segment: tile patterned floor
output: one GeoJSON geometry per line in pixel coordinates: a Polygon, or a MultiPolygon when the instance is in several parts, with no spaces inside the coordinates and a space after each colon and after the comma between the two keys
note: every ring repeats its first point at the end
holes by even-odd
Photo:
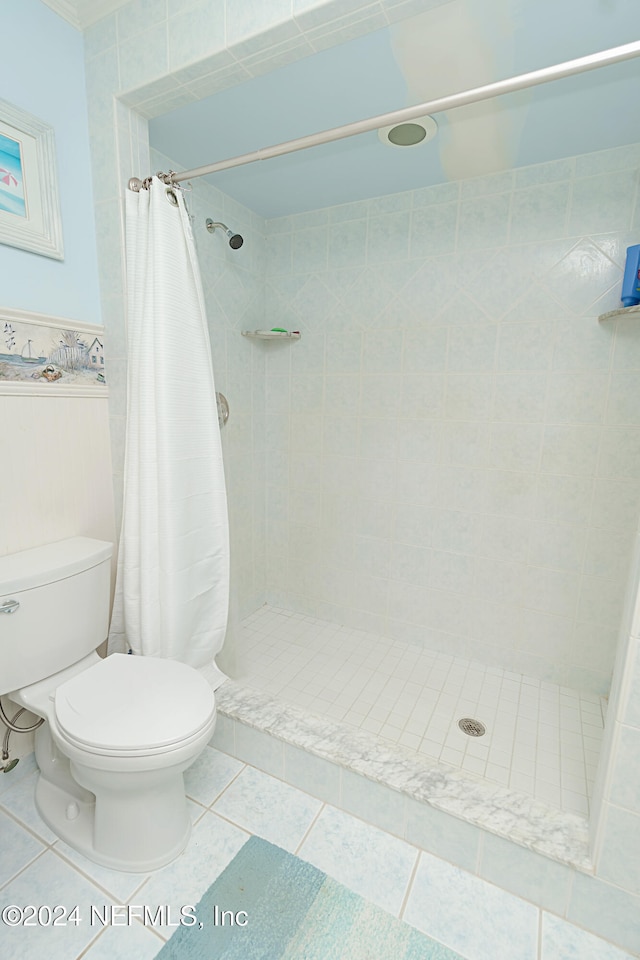
{"type": "Polygon", "coordinates": [[[314,712],[362,728],[437,760],[550,803],[558,808],[587,816],[603,733],[605,703],[603,698],[453,656],[432,652],[412,644],[385,638],[265,605],[243,622],[238,641],[235,679],[314,712]],[[478,739],[461,733],[456,722],[464,716],[481,719],[488,732],[478,739]]]}
{"type": "Polygon", "coordinates": [[[95,865],[53,838],[37,814],[31,795],[36,773],[32,756],[0,781],[0,909],[12,904],[77,904],[85,922],[77,926],[19,928],[0,923],[0,956],[21,960],[153,960],[172,929],[139,921],[134,915],[145,906],[169,905],[174,918],[183,904],[195,904],[252,833],[293,851],[348,887],[471,960],[632,960],[631,955],[534,905],[296,789],[214,749],[209,747],[185,777],[194,827],[188,849],[174,863],[151,875],[124,874],[95,865]],[[122,921],[127,904],[132,909],[130,924],[86,923],[90,907],[111,910],[122,921]]]}

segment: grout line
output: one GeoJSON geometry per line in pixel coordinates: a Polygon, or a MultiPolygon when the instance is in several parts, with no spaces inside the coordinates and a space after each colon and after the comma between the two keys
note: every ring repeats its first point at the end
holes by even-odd
{"type": "Polygon", "coordinates": [[[577,871],[571,871],[569,875],[565,901],[562,908],[559,912],[559,916],[570,922],[568,916],[573,893],[574,882],[577,871]]]}
{"type": "MultiPolygon", "coordinates": [[[[249,765],[244,761],[240,761],[243,765],[241,768],[223,788],[210,804],[206,806],[206,811],[218,812],[216,811],[212,811],[214,804],[217,803],[226,792],[232,784],[234,784],[239,777],[249,765]]],[[[236,756],[232,758],[239,760],[236,756]]]]}
{"type": "Polygon", "coordinates": [[[106,926],[99,930],[95,937],[92,938],[85,948],[83,948],[81,952],[75,956],[75,960],[80,960],[88,955],[90,950],[91,950],[99,939],[104,935],[106,931],[110,927],[106,926]]]}
{"type": "MultiPolygon", "coordinates": [[[[321,802],[321,806],[313,818],[310,824],[294,851],[294,854],[297,855],[318,820],[320,816],[327,806],[327,802],[321,802]]],[[[319,800],[315,796],[313,799],[319,800]]],[[[306,794],[306,791],[300,791],[302,792],[306,794]]],[[[311,794],[307,794],[308,796],[312,796],[311,794]]]]}
{"type": "Polygon", "coordinates": [[[10,809],[1,804],[0,805],[0,812],[4,814],[14,821],[17,825],[23,829],[41,844],[42,844],[45,849],[50,849],[57,843],[59,838],[56,836],[52,841],[48,841],[41,837],[34,829],[24,822],[19,819],[10,809]]]}
{"type": "Polygon", "coordinates": [[[249,829],[245,826],[233,820],[227,815],[215,810],[211,810],[211,812],[221,819],[226,822],[245,833],[249,837],[254,835],[258,836],[258,834],[255,834],[253,830],[249,829]]]}
{"type": "MultiPolygon", "coordinates": [[[[97,888],[113,901],[116,905],[125,905],[126,901],[122,900],[106,887],[98,880],[76,863],[69,859],[65,853],[55,848],[55,846],[51,848],[53,853],[68,866],[70,867],[85,880],[97,888]]],[[[151,874],[145,874],[140,882],[130,896],[134,896],[150,878],[151,874]]],[[[99,869],[103,866],[99,864],[95,864],[99,869]]],[[[105,868],[112,869],[117,872],[117,868],[105,868]]],[[[95,862],[86,859],[91,864],[95,862]]]]}
{"type": "MultiPolygon", "coordinates": [[[[194,804],[201,809],[201,813],[199,813],[195,822],[199,821],[204,813],[209,809],[199,801],[193,797],[185,793],[185,796],[188,802],[194,804]]],[[[192,826],[194,825],[194,821],[192,819],[192,826]]]]}
{"type": "Polygon", "coordinates": [[[51,847],[47,847],[41,851],[32,859],[28,863],[24,865],[8,880],[2,886],[0,890],[3,890],[11,883],[22,874],[37,860],[49,851],[51,850],[51,847]]]}
{"type": "Polygon", "coordinates": [[[543,932],[542,928],[543,924],[543,911],[540,906],[538,909],[538,923],[537,944],[537,948],[536,952],[539,960],[543,960],[542,956],[543,942],[542,936],[543,932]]]}
{"type": "Polygon", "coordinates": [[[485,840],[485,835],[484,831],[480,831],[478,841],[478,845],[475,868],[474,874],[483,879],[481,871],[483,860],[485,840]]]}
{"type": "Polygon", "coordinates": [[[403,898],[398,916],[400,920],[404,920],[404,915],[413,886],[421,857],[421,849],[417,847],[415,861],[411,871],[408,883],[403,898]]]}

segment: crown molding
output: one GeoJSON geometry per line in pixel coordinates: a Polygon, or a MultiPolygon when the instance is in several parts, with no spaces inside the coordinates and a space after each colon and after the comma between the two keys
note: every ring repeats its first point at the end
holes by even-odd
{"type": "Polygon", "coordinates": [[[130,0],[75,0],[75,5],[77,8],[78,16],[82,29],[90,26],[97,22],[104,17],[127,4],[130,0]]]}
{"type": "Polygon", "coordinates": [[[50,8],[77,29],[83,30],[126,4],[130,0],[43,0],[50,8]]]}
{"type": "Polygon", "coordinates": [[[82,29],[75,0],[44,0],[45,3],[56,13],[77,29],[82,29]]]}

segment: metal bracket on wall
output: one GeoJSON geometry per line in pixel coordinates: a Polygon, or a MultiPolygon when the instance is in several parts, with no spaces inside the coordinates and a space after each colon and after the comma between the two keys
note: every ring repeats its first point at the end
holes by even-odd
{"type": "Polygon", "coordinates": [[[221,430],[224,425],[225,425],[229,418],[229,405],[225,396],[221,392],[216,392],[216,399],[219,425],[221,430]]]}

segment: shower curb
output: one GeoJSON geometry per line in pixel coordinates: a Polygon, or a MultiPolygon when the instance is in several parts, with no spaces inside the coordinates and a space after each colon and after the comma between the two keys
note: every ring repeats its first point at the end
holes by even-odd
{"type": "MultiPolygon", "coordinates": [[[[219,716],[227,722],[220,724],[212,742],[214,746],[288,782],[284,750],[279,751],[268,739],[302,750],[310,756],[373,782],[388,791],[387,807],[398,794],[518,845],[549,859],[587,874],[595,872],[589,854],[589,826],[586,817],[560,810],[529,796],[486,781],[424,757],[400,745],[391,745],[383,738],[307,711],[243,684],[228,679],[216,692],[219,716]]],[[[302,785],[298,776],[294,784],[315,795],[327,792],[322,788],[314,794],[313,784],[302,785]]],[[[390,831],[389,817],[376,824],[390,831]]],[[[400,838],[409,839],[404,831],[392,830],[400,838]]],[[[340,800],[334,795],[329,802],[341,807],[340,800]]]]}

